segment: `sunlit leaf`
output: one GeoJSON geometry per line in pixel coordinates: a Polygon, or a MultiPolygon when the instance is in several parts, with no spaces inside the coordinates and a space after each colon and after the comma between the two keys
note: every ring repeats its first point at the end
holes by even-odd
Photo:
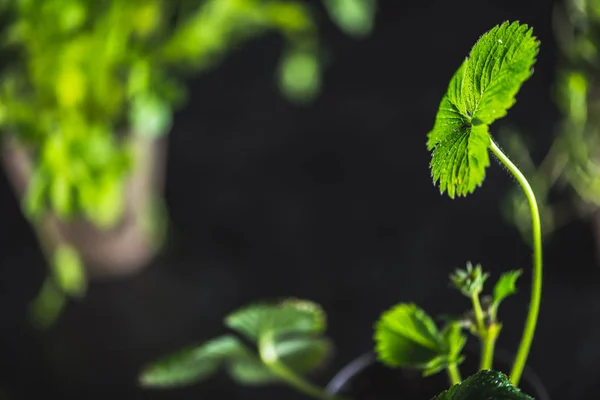
{"type": "Polygon", "coordinates": [[[375,326],[375,335],[376,349],[379,360],[389,366],[396,367],[400,366],[424,369],[439,356],[447,354],[444,343],[444,339],[431,318],[424,311],[413,304],[402,303],[383,313],[375,326]]]}
{"type": "Polygon", "coordinates": [[[490,143],[489,124],[506,115],[507,111],[516,101],[515,97],[521,86],[532,74],[532,67],[537,56],[539,43],[528,26],[517,22],[510,23],[506,22],[484,34],[473,47],[469,55],[451,79],[447,92],[441,101],[433,128],[428,134],[427,147],[433,153],[430,165],[434,183],[439,183],[440,193],[446,192],[449,197],[464,196],[472,192],[483,183],[486,169],[489,165],[488,147],[490,143]]]}

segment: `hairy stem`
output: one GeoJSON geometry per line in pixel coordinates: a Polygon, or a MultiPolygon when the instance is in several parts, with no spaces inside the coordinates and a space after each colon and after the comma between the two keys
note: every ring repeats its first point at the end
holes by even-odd
{"type": "Polygon", "coordinates": [[[477,293],[474,293],[471,298],[476,319],[481,347],[481,351],[480,370],[490,370],[492,366],[495,341],[495,338],[492,334],[491,329],[486,326],[483,310],[477,293]]]}
{"type": "Polygon", "coordinates": [[[344,399],[327,394],[324,390],[306,380],[284,364],[280,362],[274,343],[273,337],[270,335],[265,335],[259,342],[259,351],[261,359],[267,367],[284,381],[302,393],[319,400],[344,400],[344,399]]]}
{"type": "Polygon", "coordinates": [[[482,357],[481,358],[480,370],[489,370],[493,369],[493,361],[495,348],[495,344],[500,330],[500,325],[493,323],[487,328],[486,337],[482,339],[481,344],[482,357]]]}
{"type": "Polygon", "coordinates": [[[447,367],[448,376],[452,385],[457,385],[455,384],[461,383],[462,380],[460,372],[457,363],[449,363],[447,367]]]}
{"type": "Polygon", "coordinates": [[[525,177],[521,172],[501,150],[493,140],[491,140],[491,149],[494,154],[511,173],[519,183],[522,188],[529,203],[532,221],[533,245],[533,271],[531,295],[529,308],[525,326],[517,354],[511,372],[510,377],[513,384],[517,387],[527,360],[535,332],[541,300],[542,286],[542,246],[541,223],[538,207],[534,193],[530,185],[525,177]]]}
{"type": "Polygon", "coordinates": [[[485,326],[483,310],[479,299],[479,295],[475,292],[471,297],[472,302],[475,315],[477,323],[478,333],[479,331],[480,336],[484,336],[487,330],[485,326]]]}

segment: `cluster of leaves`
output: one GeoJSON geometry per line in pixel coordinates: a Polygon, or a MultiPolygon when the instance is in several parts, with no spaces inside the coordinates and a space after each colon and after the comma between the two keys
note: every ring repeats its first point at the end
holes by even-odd
{"type": "MultiPolygon", "coordinates": [[[[171,125],[172,109],[185,101],[182,74],[202,72],[218,63],[224,56],[244,42],[268,32],[279,32],[285,39],[286,49],[281,60],[280,80],[283,93],[292,100],[302,102],[311,100],[318,93],[320,78],[319,44],[316,25],[310,9],[300,1],[224,0],[145,0],[111,1],[83,0],[17,0],[0,2],[8,24],[1,41],[11,61],[5,66],[0,84],[0,128],[31,150],[35,169],[25,203],[25,210],[30,217],[36,218],[51,210],[62,219],[81,214],[101,227],[111,227],[120,216],[124,180],[135,163],[131,149],[132,136],[156,137],[165,133],[171,125]]],[[[334,21],[347,33],[359,37],[370,33],[375,9],[374,0],[328,0],[325,4],[334,21]]]]}
{"type": "MultiPolygon", "coordinates": [[[[453,365],[459,365],[464,359],[462,352],[467,339],[464,330],[478,336],[477,323],[473,311],[465,312],[462,316],[450,317],[441,330],[427,313],[412,303],[400,303],[382,314],[375,327],[374,339],[379,360],[390,367],[402,367],[420,370],[427,376],[437,373],[453,365]]],[[[516,281],[521,273],[520,269],[503,274],[496,283],[492,297],[485,299],[485,326],[495,326],[498,334],[502,326],[497,319],[497,310],[503,300],[516,292],[516,281]]],[[[465,269],[457,269],[450,277],[451,285],[469,299],[480,294],[488,275],[482,272],[480,264],[474,268],[469,262],[465,269]]]]}
{"type": "Polygon", "coordinates": [[[313,371],[326,360],[332,349],[332,345],[329,339],[323,336],[326,328],[326,316],[318,305],[309,301],[296,299],[287,299],[275,304],[257,304],[243,308],[232,313],[225,318],[225,325],[253,345],[253,348],[246,345],[237,335],[227,334],[209,341],[201,345],[182,350],[159,361],[145,368],[140,377],[141,384],[146,387],[169,387],[187,385],[200,381],[209,377],[223,367],[234,381],[242,384],[257,385],[285,382],[290,375],[304,375],[313,371]]]}

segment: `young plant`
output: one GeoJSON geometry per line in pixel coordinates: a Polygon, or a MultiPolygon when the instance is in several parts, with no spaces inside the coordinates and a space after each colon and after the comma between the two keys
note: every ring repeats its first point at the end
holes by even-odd
{"type": "MultiPolygon", "coordinates": [[[[539,43],[528,26],[517,22],[506,22],[483,34],[452,78],[440,105],[433,128],[428,135],[427,147],[432,153],[430,167],[434,183],[439,184],[440,193],[447,193],[450,198],[468,195],[483,183],[491,151],[521,185],[529,204],[532,221],[533,243],[533,279],[530,304],[524,331],[510,375],[511,384],[518,387],[534,335],[541,300],[542,276],[541,222],[535,196],[526,178],[502,151],[492,138],[489,128],[494,121],[505,116],[521,86],[531,76],[538,51],[539,43]]],[[[459,384],[461,380],[459,365],[462,360],[461,354],[466,338],[462,332],[467,329],[481,341],[481,356],[480,371],[492,369],[494,345],[502,326],[497,319],[497,309],[502,300],[515,291],[515,283],[521,272],[512,271],[502,275],[495,287],[493,297],[482,302],[480,297],[487,275],[482,272],[481,267],[468,264],[466,269],[456,271],[451,277],[452,284],[472,301],[472,310],[466,317],[451,320],[440,332],[432,319],[422,310],[413,304],[400,304],[383,314],[375,328],[376,349],[381,362],[393,367],[400,366],[421,369],[425,376],[446,369],[453,384],[459,384]]],[[[477,385],[500,387],[506,384],[502,379],[489,378],[493,375],[481,373],[438,398],[469,398],[458,396],[462,388],[477,385]]],[[[517,391],[505,398],[530,398],[517,391]]]]}
{"type": "MultiPolygon", "coordinates": [[[[469,264],[450,275],[451,285],[470,300],[473,308],[462,316],[450,318],[440,330],[431,317],[415,304],[402,303],[383,313],[375,327],[376,351],[380,361],[389,366],[419,369],[427,376],[446,370],[453,386],[437,396],[437,400],[473,400],[477,399],[532,400],[517,388],[525,365],[535,330],[541,297],[542,260],[540,219],[534,194],[525,177],[494,142],[489,132],[489,124],[507,114],[521,85],[531,76],[539,44],[528,25],[507,22],[483,34],[453,77],[439,108],[433,130],[429,132],[427,146],[432,152],[431,169],[434,182],[452,198],[469,194],[482,184],[489,161],[490,150],[514,176],[524,190],[531,209],[534,250],[533,259],[533,280],[530,307],[521,342],[509,377],[500,372],[492,371],[495,343],[502,328],[497,309],[503,300],[516,292],[516,282],[522,270],[509,271],[500,276],[490,296],[481,297],[487,277],[480,265],[469,264]],[[462,354],[468,337],[466,333],[476,336],[482,345],[479,372],[462,381],[459,367],[465,358],[462,354]]],[[[316,304],[301,300],[287,300],[275,305],[264,304],[247,307],[228,315],[224,322],[229,328],[244,336],[256,349],[251,349],[235,336],[227,335],[169,357],[147,368],[140,378],[142,384],[149,387],[164,387],[187,384],[204,379],[224,367],[235,381],[247,384],[284,382],[313,398],[332,400],[332,396],[306,380],[303,375],[312,371],[322,363],[331,349],[331,343],[322,336],[325,328],[325,316],[316,304]]]]}
{"type": "Polygon", "coordinates": [[[287,299],[275,304],[256,304],[237,310],[226,317],[224,322],[227,327],[242,336],[245,340],[231,334],[220,336],[201,345],[183,350],[147,367],[140,377],[141,384],[146,387],[171,387],[187,385],[206,379],[221,369],[225,369],[233,380],[240,384],[259,385],[278,383],[285,383],[305,394],[316,399],[328,400],[334,398],[307,380],[303,376],[318,368],[327,358],[333,347],[331,341],[323,335],[326,328],[326,315],[318,305],[310,301],[294,299],[287,299]],[[244,343],[245,342],[252,343],[252,348],[244,343]]]}

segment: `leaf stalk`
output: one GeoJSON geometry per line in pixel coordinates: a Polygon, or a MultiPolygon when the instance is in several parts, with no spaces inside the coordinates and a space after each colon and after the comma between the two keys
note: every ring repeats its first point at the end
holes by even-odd
{"type": "Polygon", "coordinates": [[[510,375],[511,383],[517,387],[524,369],[529,354],[536,328],[541,300],[542,288],[542,246],[541,221],[537,202],[533,191],[529,183],[525,177],[515,164],[506,156],[494,141],[490,139],[490,148],[494,154],[500,161],[512,174],[521,186],[528,201],[530,209],[532,221],[533,247],[533,273],[530,303],[525,325],[521,340],[510,375]]]}

